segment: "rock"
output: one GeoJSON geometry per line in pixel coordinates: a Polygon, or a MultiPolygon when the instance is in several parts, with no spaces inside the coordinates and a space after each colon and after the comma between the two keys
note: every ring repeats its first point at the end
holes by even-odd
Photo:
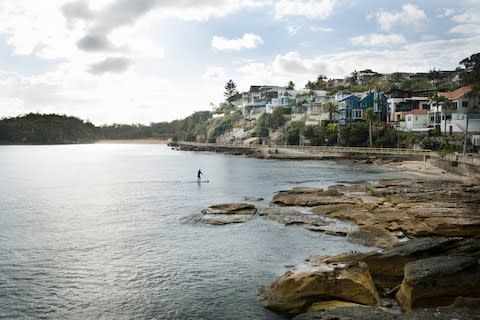
{"type": "Polygon", "coordinates": [[[258,211],[259,215],[266,219],[270,220],[287,225],[298,224],[302,224],[312,226],[321,226],[326,225],[325,218],[317,215],[304,213],[296,209],[288,207],[271,207],[269,208],[263,208],[258,211]]]}
{"type": "Polygon", "coordinates": [[[224,204],[220,204],[211,206],[206,209],[202,210],[201,214],[194,215],[187,220],[203,223],[215,225],[221,225],[233,223],[240,223],[245,222],[251,219],[257,211],[256,207],[250,204],[244,203],[228,203],[224,204]]]}
{"type": "Polygon", "coordinates": [[[480,315],[477,308],[454,308],[449,310],[427,309],[422,309],[414,310],[401,314],[396,314],[388,311],[382,308],[368,307],[365,306],[359,307],[339,308],[322,312],[304,313],[293,318],[293,320],[480,320],[480,315]]]}
{"type": "Polygon", "coordinates": [[[354,204],[354,199],[341,198],[342,194],[337,191],[337,189],[332,188],[325,191],[323,189],[315,188],[293,188],[292,190],[282,191],[277,192],[273,197],[271,202],[276,205],[289,206],[315,206],[323,204],[332,204],[345,203],[354,204]]]}
{"type": "Polygon", "coordinates": [[[363,226],[355,229],[348,233],[347,237],[347,241],[354,243],[360,244],[365,246],[369,246],[383,248],[390,248],[398,244],[398,238],[394,235],[381,227],[369,226],[363,226]]]}
{"type": "Polygon", "coordinates": [[[380,305],[380,298],[373,283],[366,264],[361,262],[351,262],[347,263],[336,263],[320,265],[310,270],[295,273],[291,271],[288,271],[271,285],[262,287],[258,291],[257,296],[260,302],[265,307],[277,311],[293,314],[297,314],[313,305],[315,302],[337,300],[367,305],[376,306],[380,305]]]}
{"type": "Polygon", "coordinates": [[[255,206],[247,203],[227,203],[221,204],[213,205],[201,211],[204,214],[244,214],[251,215],[255,214],[257,210],[255,206]]]}
{"type": "Polygon", "coordinates": [[[398,285],[402,282],[404,273],[404,266],[408,263],[420,259],[442,255],[449,250],[455,251],[454,247],[458,248],[462,247],[462,242],[457,239],[435,238],[423,238],[410,241],[402,245],[381,251],[374,251],[365,253],[345,254],[324,258],[312,261],[314,265],[321,265],[325,263],[360,261],[367,264],[374,282],[378,287],[387,288],[392,288],[398,285]]]}
{"type": "Polygon", "coordinates": [[[313,303],[307,310],[307,312],[317,312],[322,311],[331,310],[339,308],[358,307],[363,307],[360,304],[343,301],[335,300],[332,300],[328,301],[322,301],[313,303]]]}
{"type": "Polygon", "coordinates": [[[451,304],[457,296],[470,297],[480,297],[480,266],[476,258],[459,256],[438,256],[408,263],[405,267],[403,283],[396,295],[398,301],[404,311],[419,307],[424,307],[445,306],[451,304]]]}

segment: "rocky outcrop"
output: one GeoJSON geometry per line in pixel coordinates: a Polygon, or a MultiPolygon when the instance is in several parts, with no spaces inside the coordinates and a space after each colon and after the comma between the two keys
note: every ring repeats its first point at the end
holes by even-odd
{"type": "Polygon", "coordinates": [[[220,225],[234,223],[240,223],[245,222],[251,219],[255,214],[257,210],[255,206],[247,203],[227,203],[221,204],[213,205],[205,209],[199,214],[193,215],[189,220],[197,222],[216,225],[220,225]]]}
{"type": "Polygon", "coordinates": [[[360,244],[366,246],[376,247],[383,248],[390,248],[398,244],[399,242],[397,237],[383,228],[374,226],[363,226],[355,229],[349,232],[346,238],[349,242],[360,244]]]}
{"type": "Polygon", "coordinates": [[[324,301],[340,301],[373,306],[379,306],[381,302],[368,270],[368,266],[364,263],[360,262],[350,262],[346,263],[338,263],[324,264],[307,271],[303,271],[295,273],[291,271],[287,272],[273,283],[271,285],[260,288],[258,292],[258,298],[261,304],[267,308],[277,311],[292,314],[297,314],[310,308],[316,306],[313,304],[324,301]]]}
{"type": "Polygon", "coordinates": [[[268,220],[274,221],[285,225],[300,224],[312,226],[322,226],[326,225],[325,218],[318,215],[306,214],[299,209],[287,207],[270,207],[268,208],[263,208],[259,209],[258,214],[262,217],[268,220]]]}
{"type": "Polygon", "coordinates": [[[354,307],[340,308],[322,312],[304,313],[293,318],[293,320],[376,320],[454,320],[480,320],[480,316],[479,309],[472,306],[466,307],[455,307],[447,310],[429,309],[422,309],[414,310],[401,314],[389,312],[388,310],[372,307],[354,307]]]}
{"type": "Polygon", "coordinates": [[[477,258],[458,256],[438,256],[408,263],[404,269],[404,278],[396,297],[402,308],[402,310],[407,311],[419,307],[426,307],[450,305],[457,296],[469,297],[480,297],[480,266],[477,258]]]}
{"type": "Polygon", "coordinates": [[[396,235],[423,236],[472,237],[480,233],[480,216],[477,211],[480,204],[480,187],[459,181],[437,180],[404,180],[383,180],[373,183],[364,182],[341,184],[331,187],[327,190],[315,188],[297,188],[276,193],[272,199],[272,204],[280,206],[306,206],[311,207],[314,214],[326,216],[354,223],[359,226],[373,226],[384,229],[396,235]]]}

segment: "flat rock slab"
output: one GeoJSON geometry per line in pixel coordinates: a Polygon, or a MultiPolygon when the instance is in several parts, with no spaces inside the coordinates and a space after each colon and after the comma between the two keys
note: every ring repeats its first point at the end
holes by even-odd
{"type": "Polygon", "coordinates": [[[313,214],[308,214],[294,208],[288,207],[272,207],[266,208],[259,209],[258,214],[262,217],[268,220],[274,221],[285,225],[300,224],[308,226],[322,226],[326,225],[326,219],[325,217],[313,214]]]}
{"type": "Polygon", "coordinates": [[[307,271],[296,272],[288,271],[269,286],[261,287],[258,291],[257,296],[260,302],[265,307],[277,311],[293,314],[297,314],[311,307],[315,303],[319,302],[336,300],[366,305],[379,306],[381,302],[368,270],[368,266],[364,263],[360,262],[351,262],[347,263],[342,263],[324,264],[307,271]]]}
{"type": "Polygon", "coordinates": [[[346,240],[350,242],[360,244],[365,246],[369,246],[383,248],[391,248],[399,243],[397,236],[394,235],[381,227],[371,226],[363,226],[355,229],[349,232],[347,236],[346,240]]]}
{"type": "Polygon", "coordinates": [[[480,266],[477,259],[472,257],[456,256],[440,256],[418,260],[407,264],[404,269],[404,277],[399,291],[396,296],[403,310],[407,311],[414,308],[423,307],[445,306],[451,304],[456,296],[469,297],[480,297],[480,266]]]}
{"type": "Polygon", "coordinates": [[[204,214],[244,214],[251,215],[255,214],[257,210],[255,206],[251,204],[245,203],[227,203],[223,204],[219,204],[213,205],[201,211],[204,214]]]}

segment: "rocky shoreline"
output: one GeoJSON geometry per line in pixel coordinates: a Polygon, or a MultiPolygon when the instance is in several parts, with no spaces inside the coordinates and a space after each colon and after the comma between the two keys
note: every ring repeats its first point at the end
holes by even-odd
{"type": "Polygon", "coordinates": [[[191,217],[190,221],[217,225],[247,222],[256,217],[287,225],[300,225],[309,230],[345,237],[348,241],[372,247],[372,251],[365,253],[348,253],[330,257],[307,257],[300,267],[293,267],[269,285],[262,286],[257,292],[258,300],[263,306],[287,317],[299,320],[320,319],[423,319],[480,319],[480,185],[477,180],[449,173],[424,161],[390,161],[374,159],[373,163],[394,170],[421,173],[418,178],[393,179],[370,182],[363,181],[339,183],[326,189],[312,188],[297,188],[279,191],[273,195],[269,208],[256,208],[252,203],[226,204],[214,205],[191,217]]]}
{"type": "Polygon", "coordinates": [[[267,308],[296,319],[416,319],[448,319],[453,314],[456,319],[480,319],[480,280],[480,187],[476,182],[463,179],[436,179],[431,177],[418,179],[394,179],[371,182],[340,183],[325,190],[316,188],[295,188],[274,193],[269,208],[257,208],[249,203],[214,205],[191,217],[193,221],[210,224],[243,223],[257,216],[287,225],[301,225],[310,230],[343,236],[349,241],[376,248],[385,248],[365,253],[352,253],[331,257],[307,257],[302,268],[290,270],[269,285],[259,288],[258,295],[259,302],[267,308]],[[458,307],[459,299],[464,302],[458,307]]]}

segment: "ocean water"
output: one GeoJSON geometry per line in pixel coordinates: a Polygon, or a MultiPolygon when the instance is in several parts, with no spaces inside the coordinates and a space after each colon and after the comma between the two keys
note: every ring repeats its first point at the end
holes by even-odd
{"type": "Polygon", "coordinates": [[[264,201],[252,203],[259,207],[267,207],[274,192],[299,186],[329,186],[338,181],[369,180],[396,177],[400,174],[369,166],[329,161],[284,161],[252,159],[219,154],[176,151],[164,145],[97,144],[92,145],[42,146],[0,146],[0,318],[13,319],[282,319],[278,315],[261,307],[256,300],[256,288],[271,282],[286,271],[286,266],[301,264],[305,257],[314,254],[335,254],[352,250],[368,250],[346,242],[344,238],[307,231],[300,227],[282,225],[257,217],[246,223],[220,226],[214,226],[185,222],[186,218],[213,204],[225,202],[243,202],[245,197],[264,197],[264,201]],[[196,183],[196,172],[200,167],[211,183],[196,183]]]}

